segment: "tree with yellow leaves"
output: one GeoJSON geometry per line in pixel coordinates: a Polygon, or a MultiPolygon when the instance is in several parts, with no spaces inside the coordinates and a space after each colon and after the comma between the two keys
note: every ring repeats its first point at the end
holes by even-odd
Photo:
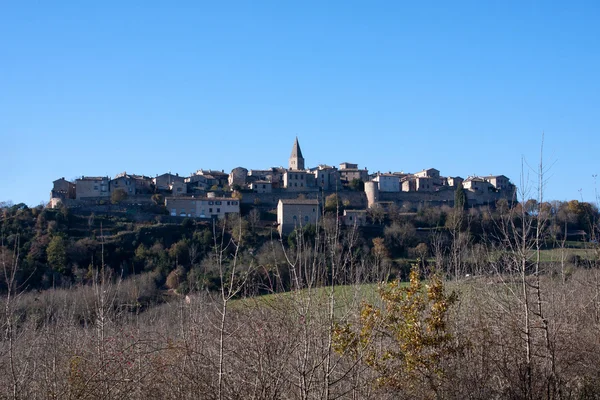
{"type": "Polygon", "coordinates": [[[410,282],[408,286],[402,286],[398,280],[379,286],[378,292],[382,302],[381,307],[368,303],[363,304],[356,325],[347,324],[334,326],[334,348],[340,355],[347,355],[362,361],[376,373],[376,384],[408,395],[417,395],[421,397],[434,397],[443,379],[443,358],[457,350],[447,327],[448,312],[456,297],[454,293],[446,294],[442,280],[436,273],[430,276],[427,285],[420,280],[420,271],[418,265],[414,265],[410,273],[410,282]]]}

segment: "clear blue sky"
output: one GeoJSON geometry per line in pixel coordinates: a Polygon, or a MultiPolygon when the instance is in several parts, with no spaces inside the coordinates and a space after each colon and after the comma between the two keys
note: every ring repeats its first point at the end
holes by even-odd
{"type": "Polygon", "coordinates": [[[414,172],[434,166],[444,175],[505,174],[518,184],[523,155],[531,165],[537,164],[542,135],[545,131],[545,159],[552,165],[546,190],[547,199],[594,201],[600,139],[600,2],[508,1],[437,2],[321,1],[166,2],[142,1],[59,2],[8,1],[0,3],[0,200],[35,205],[48,200],[53,180],[64,176],[68,179],[83,175],[114,175],[123,171],[153,176],[170,170],[184,176],[200,168],[230,170],[237,166],[258,169],[287,164],[294,138],[297,134],[308,166],[354,162],[370,170],[414,172]]]}

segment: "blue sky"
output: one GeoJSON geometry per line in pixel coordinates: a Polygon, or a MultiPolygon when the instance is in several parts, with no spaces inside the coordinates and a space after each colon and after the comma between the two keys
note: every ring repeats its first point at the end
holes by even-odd
{"type": "Polygon", "coordinates": [[[371,170],[415,172],[432,166],[449,176],[504,174],[519,184],[522,156],[534,167],[539,159],[541,139],[545,133],[545,161],[550,166],[545,194],[547,199],[595,201],[594,175],[599,172],[600,129],[600,2],[507,1],[437,2],[324,1],[162,2],[147,1],[55,2],[0,2],[0,192],[0,200],[35,205],[47,200],[53,180],[64,176],[68,179],[83,175],[111,175],[125,171],[153,176],[170,170],[185,176],[198,169],[263,168],[286,165],[294,138],[297,134],[308,166],[354,162],[371,170]]]}

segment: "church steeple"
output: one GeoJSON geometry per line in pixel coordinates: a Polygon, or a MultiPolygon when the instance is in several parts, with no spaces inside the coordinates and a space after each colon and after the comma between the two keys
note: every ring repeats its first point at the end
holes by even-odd
{"type": "Polygon", "coordinates": [[[289,160],[289,170],[304,170],[305,166],[304,165],[304,160],[297,137],[296,137],[289,160]]]}

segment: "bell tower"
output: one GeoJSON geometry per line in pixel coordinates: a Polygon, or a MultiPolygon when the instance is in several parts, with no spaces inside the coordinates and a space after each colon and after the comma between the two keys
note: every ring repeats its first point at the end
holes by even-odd
{"type": "Polygon", "coordinates": [[[304,170],[305,166],[304,164],[304,160],[297,137],[296,137],[289,160],[289,170],[304,170]]]}

